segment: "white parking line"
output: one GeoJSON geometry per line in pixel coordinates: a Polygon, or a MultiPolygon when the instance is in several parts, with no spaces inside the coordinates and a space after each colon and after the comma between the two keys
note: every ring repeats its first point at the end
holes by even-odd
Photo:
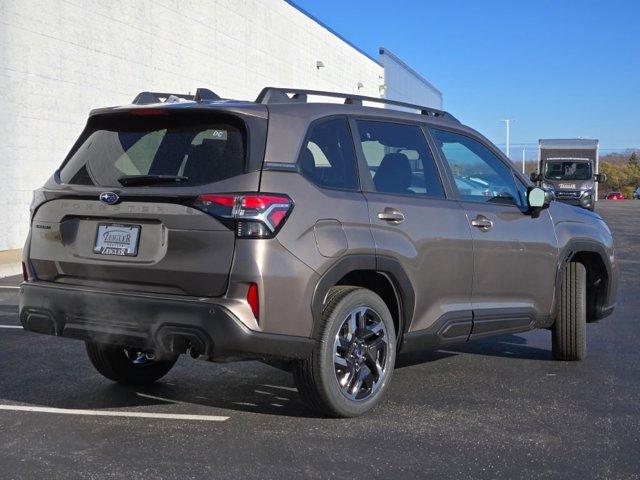
{"type": "Polygon", "coordinates": [[[20,286],[0,286],[0,289],[20,289],[20,286]]]}
{"type": "Polygon", "coordinates": [[[135,392],[136,395],[143,398],[155,400],[169,403],[178,404],[186,404],[185,402],[181,402],[176,400],[170,399],[165,398],[151,395],[138,392],[135,392]]]}
{"type": "Polygon", "coordinates": [[[22,329],[24,328],[20,325],[0,325],[0,328],[11,329],[22,329]]]}
{"type": "Polygon", "coordinates": [[[73,409],[10,405],[0,405],[0,410],[8,411],[31,412],[47,413],[71,415],[118,417],[159,419],[182,420],[210,421],[219,422],[227,421],[230,417],[223,416],[203,415],[175,414],[154,413],[140,412],[107,411],[95,410],[73,409]]]}
{"type": "Polygon", "coordinates": [[[297,388],[288,387],[282,386],[273,385],[263,384],[263,386],[276,389],[280,389],[289,391],[293,392],[297,392],[297,388]]]}
{"type": "Polygon", "coordinates": [[[254,390],[254,392],[259,394],[272,396],[273,394],[272,393],[259,390],[255,389],[257,390],[254,390]]]}

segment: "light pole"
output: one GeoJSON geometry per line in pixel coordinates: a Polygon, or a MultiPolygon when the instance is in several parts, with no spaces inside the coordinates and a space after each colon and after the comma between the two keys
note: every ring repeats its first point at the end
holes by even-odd
{"type": "Polygon", "coordinates": [[[525,150],[523,147],[522,152],[522,173],[525,174],[525,150]]]}
{"type": "Polygon", "coordinates": [[[510,123],[516,119],[512,119],[508,118],[501,121],[505,122],[506,128],[506,156],[509,157],[510,153],[510,123]]]}

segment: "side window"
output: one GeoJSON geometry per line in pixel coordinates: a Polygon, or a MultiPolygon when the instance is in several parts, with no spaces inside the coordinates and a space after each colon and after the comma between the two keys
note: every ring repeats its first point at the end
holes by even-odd
{"type": "Polygon", "coordinates": [[[438,198],[445,198],[444,192],[437,168],[423,133],[419,126],[375,121],[357,120],[361,145],[376,192],[380,192],[407,195],[419,195],[438,198]]]}
{"type": "Polygon", "coordinates": [[[319,186],[328,188],[349,189],[356,190],[358,186],[355,153],[351,134],[346,118],[335,118],[317,123],[312,126],[307,136],[306,142],[302,149],[298,162],[304,176],[319,186]]]}
{"type": "Polygon", "coordinates": [[[434,137],[451,169],[457,189],[462,200],[474,202],[508,204],[520,206],[522,205],[514,180],[512,170],[506,165],[492,152],[481,143],[466,136],[442,130],[432,129],[434,137]]]}

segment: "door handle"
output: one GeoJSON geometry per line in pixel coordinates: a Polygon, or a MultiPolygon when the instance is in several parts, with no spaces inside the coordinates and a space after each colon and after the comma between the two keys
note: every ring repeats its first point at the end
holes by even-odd
{"type": "Polygon", "coordinates": [[[387,207],[383,212],[378,212],[378,218],[391,223],[398,224],[404,221],[405,217],[403,213],[399,211],[392,208],[387,207]]]}
{"type": "Polygon", "coordinates": [[[482,215],[477,215],[476,218],[471,221],[471,225],[481,230],[482,231],[487,231],[492,228],[493,224],[493,222],[486,217],[482,215]]]}

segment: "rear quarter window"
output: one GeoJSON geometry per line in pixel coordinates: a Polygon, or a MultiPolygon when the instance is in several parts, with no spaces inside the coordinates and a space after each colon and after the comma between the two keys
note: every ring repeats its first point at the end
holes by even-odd
{"type": "Polygon", "coordinates": [[[149,175],[176,176],[187,177],[178,185],[193,185],[217,182],[246,172],[247,133],[242,120],[231,116],[214,115],[174,114],[147,116],[137,116],[129,114],[118,114],[95,117],[91,119],[76,148],[60,170],[60,178],[63,183],[114,187],[121,186],[121,179],[126,176],[149,175]]]}
{"type": "Polygon", "coordinates": [[[318,121],[311,126],[300,154],[298,161],[299,166],[304,176],[320,187],[336,189],[353,190],[358,188],[356,157],[351,132],[346,118],[338,117],[318,121]]]}

